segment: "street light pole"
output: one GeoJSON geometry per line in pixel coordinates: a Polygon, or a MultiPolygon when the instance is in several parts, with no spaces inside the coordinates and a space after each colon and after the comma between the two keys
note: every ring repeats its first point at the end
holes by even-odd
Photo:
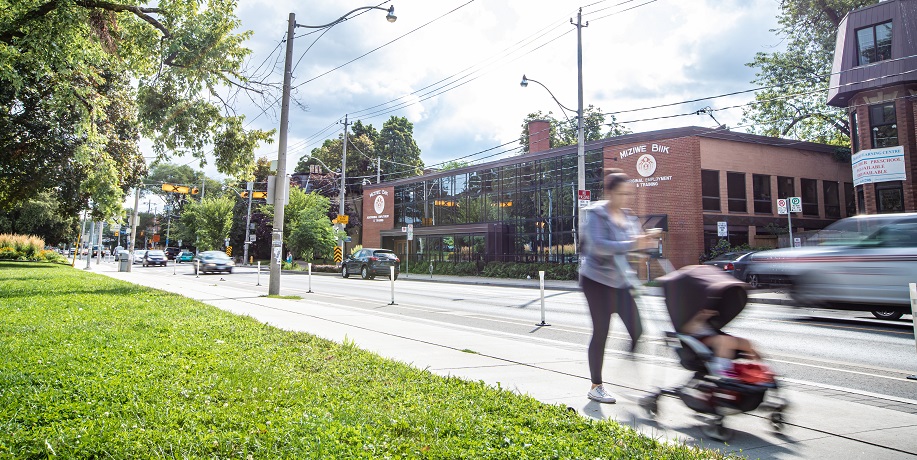
{"type": "MultiPolygon", "coordinates": [[[[578,143],[577,152],[577,174],[578,190],[586,190],[585,171],[584,134],[583,105],[583,83],[582,60],[582,27],[588,26],[588,22],[584,25],[582,22],[582,8],[578,8],[577,21],[574,25],[577,27],[577,57],[578,79],[578,102],[577,119],[578,129],[577,139],[578,143]]],[[[577,254],[579,254],[579,244],[578,232],[582,225],[582,213],[578,205],[577,210],[577,225],[574,234],[574,247],[577,254]]]]}
{"type": "Polygon", "coordinates": [[[286,171],[287,138],[288,130],[290,97],[292,73],[293,42],[295,34],[295,13],[289,13],[283,88],[278,151],[277,178],[274,182],[274,215],[272,237],[272,248],[270,264],[269,295],[279,295],[281,266],[285,195],[287,183],[286,171]]]}

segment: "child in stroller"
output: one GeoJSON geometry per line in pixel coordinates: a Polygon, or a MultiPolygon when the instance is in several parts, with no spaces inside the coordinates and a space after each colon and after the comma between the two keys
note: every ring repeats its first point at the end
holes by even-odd
{"type": "Polygon", "coordinates": [[[783,412],[787,404],[778,394],[778,383],[766,366],[759,362],[760,356],[747,340],[725,334],[721,330],[744,309],[747,299],[745,284],[711,266],[698,265],[685,267],[658,279],[662,283],[667,309],[676,332],[666,332],[669,344],[675,348],[682,366],[695,373],[687,383],[677,388],[663,389],[641,399],[640,404],[652,417],[658,412],[658,398],[663,395],[677,396],[691,409],[711,416],[709,425],[703,428],[704,435],[722,441],[728,440],[733,432],[724,427],[723,420],[728,415],[752,411],[761,408],[771,411],[770,420],[775,429],[781,429],[784,421],[783,412]],[[732,362],[736,357],[756,360],[752,362],[732,362]]]}

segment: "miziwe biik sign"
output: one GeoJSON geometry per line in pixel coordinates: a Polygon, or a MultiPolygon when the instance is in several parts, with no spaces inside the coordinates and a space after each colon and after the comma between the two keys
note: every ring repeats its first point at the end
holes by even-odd
{"type": "Polygon", "coordinates": [[[656,159],[655,155],[668,155],[671,147],[653,143],[630,147],[619,152],[620,160],[635,155],[639,155],[636,161],[636,170],[639,177],[634,177],[629,180],[638,187],[653,187],[658,186],[660,182],[671,181],[673,176],[669,175],[657,174],[658,163],[656,159]]]}
{"type": "Polygon", "coordinates": [[[906,180],[904,152],[903,146],[898,146],[876,149],[862,150],[852,155],[851,159],[853,176],[854,186],[871,183],[906,180]]]}

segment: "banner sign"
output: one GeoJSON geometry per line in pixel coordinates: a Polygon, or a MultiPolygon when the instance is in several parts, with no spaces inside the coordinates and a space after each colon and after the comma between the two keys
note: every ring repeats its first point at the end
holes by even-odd
{"type": "Polygon", "coordinates": [[[906,180],[904,153],[903,146],[864,150],[853,154],[851,158],[854,186],[871,183],[906,180]]]}

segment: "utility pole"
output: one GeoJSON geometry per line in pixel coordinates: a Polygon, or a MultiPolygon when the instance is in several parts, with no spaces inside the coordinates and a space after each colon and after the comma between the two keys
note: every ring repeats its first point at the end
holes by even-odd
{"type": "Polygon", "coordinates": [[[381,157],[377,157],[377,184],[381,183],[381,157]]]}
{"type": "Polygon", "coordinates": [[[129,256],[130,263],[128,264],[127,271],[130,272],[133,264],[136,241],[136,233],[138,222],[138,217],[139,195],[140,186],[138,185],[135,189],[135,197],[131,220],[130,243],[129,249],[130,257],[129,256]]]}
{"type": "Polygon", "coordinates": [[[91,268],[92,250],[92,246],[94,238],[95,223],[91,220],[92,216],[90,207],[88,214],[90,220],[89,222],[90,232],[89,237],[87,241],[87,249],[86,264],[85,269],[88,270],[91,268]]]}
{"type": "Polygon", "coordinates": [[[243,255],[243,265],[247,264],[249,259],[250,231],[251,206],[252,202],[253,188],[253,182],[247,182],[248,200],[247,217],[246,221],[244,242],[243,246],[244,250],[243,255]]]}
{"type": "Polygon", "coordinates": [[[273,222],[269,285],[269,295],[279,295],[281,266],[285,195],[288,182],[286,175],[286,163],[290,97],[292,73],[293,43],[295,35],[295,13],[290,12],[288,22],[287,43],[285,61],[279,138],[278,143],[278,154],[277,173],[273,195],[274,201],[274,218],[273,222]]]}
{"type": "MultiPolygon", "coordinates": [[[[582,8],[579,8],[575,25],[577,29],[577,57],[578,79],[578,99],[577,138],[578,142],[577,151],[577,178],[578,190],[586,190],[585,177],[584,129],[583,110],[583,87],[582,54],[582,28],[588,26],[588,22],[584,25],[582,22],[582,8]]],[[[577,206],[577,222],[576,231],[574,234],[574,248],[579,254],[578,237],[579,230],[582,226],[582,214],[581,209],[577,206]]],[[[573,23],[572,18],[569,22],[573,23]]]]}
{"type": "MultiPolygon", "coordinates": [[[[339,207],[339,216],[343,216],[345,213],[345,207],[346,185],[345,181],[346,177],[347,144],[348,142],[348,117],[345,113],[344,127],[343,146],[340,193],[341,197],[339,207]]],[[[345,240],[342,235],[338,242],[341,249],[342,258],[345,253],[344,251],[345,247],[345,240]]],[[[339,222],[340,228],[343,232],[347,225],[339,222]]]]}

